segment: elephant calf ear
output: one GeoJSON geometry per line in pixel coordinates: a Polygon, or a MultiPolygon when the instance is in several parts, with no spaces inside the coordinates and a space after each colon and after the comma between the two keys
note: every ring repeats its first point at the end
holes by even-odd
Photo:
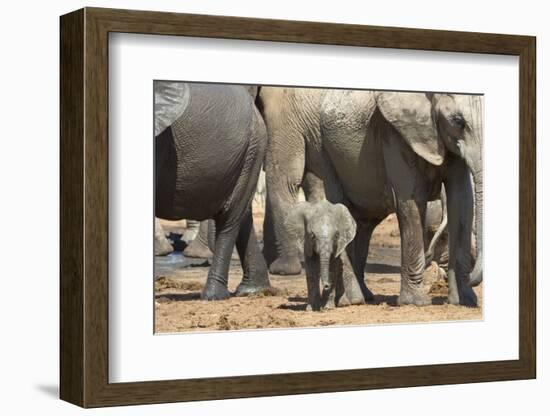
{"type": "Polygon", "coordinates": [[[346,206],[342,204],[335,204],[333,208],[335,213],[336,218],[336,222],[338,226],[339,236],[336,249],[335,257],[339,257],[342,253],[348,244],[354,239],[356,232],[356,223],[346,206]]]}
{"type": "Polygon", "coordinates": [[[411,147],[415,153],[433,165],[442,165],[445,153],[445,148],[443,143],[439,138],[436,125],[432,117],[432,103],[424,93],[379,92],[376,97],[378,108],[384,117],[401,135],[411,147]]]}

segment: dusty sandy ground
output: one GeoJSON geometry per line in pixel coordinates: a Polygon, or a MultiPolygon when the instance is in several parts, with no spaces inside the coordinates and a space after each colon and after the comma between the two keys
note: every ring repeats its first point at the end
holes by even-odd
{"type": "MultiPolygon", "coordinates": [[[[155,296],[156,300],[155,314],[156,332],[209,331],[269,328],[314,327],[333,325],[353,325],[464,320],[482,320],[482,307],[470,308],[445,304],[447,289],[444,281],[438,278],[436,268],[430,267],[426,272],[426,290],[432,298],[432,305],[424,307],[396,305],[400,284],[399,266],[400,262],[399,234],[395,217],[390,217],[376,229],[371,244],[366,275],[366,283],[375,295],[375,300],[366,305],[343,307],[328,311],[316,312],[306,312],[307,295],[305,275],[291,276],[269,276],[274,290],[259,296],[244,298],[233,297],[224,301],[210,302],[200,301],[200,291],[208,273],[207,261],[200,259],[184,259],[180,252],[163,258],[157,258],[156,265],[155,296]]],[[[229,279],[229,289],[234,291],[241,278],[240,262],[232,261],[229,279]]],[[[171,232],[177,232],[181,224],[167,225],[171,232]]],[[[475,289],[482,306],[482,286],[475,289]]],[[[259,232],[259,220],[256,225],[259,232]]]]}

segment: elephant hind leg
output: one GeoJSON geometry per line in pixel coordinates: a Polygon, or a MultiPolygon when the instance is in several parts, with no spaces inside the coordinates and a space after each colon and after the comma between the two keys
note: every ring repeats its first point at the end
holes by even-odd
{"type": "Polygon", "coordinates": [[[365,267],[368,256],[370,241],[373,232],[376,227],[381,221],[377,219],[370,219],[365,222],[358,222],[356,235],[352,243],[348,245],[347,250],[356,277],[364,297],[366,301],[372,301],[374,297],[373,293],[368,288],[365,282],[365,267]]]}
{"type": "Polygon", "coordinates": [[[212,263],[202,295],[203,299],[224,299],[230,296],[227,288],[229,271],[232,253],[237,239],[239,239],[240,253],[245,271],[250,279],[258,285],[267,281],[267,267],[263,270],[249,259],[249,257],[259,258],[259,246],[253,231],[251,205],[265,153],[265,143],[267,139],[267,132],[258,112],[256,112],[248,139],[249,143],[244,164],[239,177],[230,196],[225,202],[223,209],[214,219],[215,223],[215,244],[212,263]],[[257,266],[256,273],[249,273],[257,266]]]}
{"type": "Polygon", "coordinates": [[[253,223],[252,212],[250,208],[246,213],[240,228],[236,243],[239,256],[243,270],[243,277],[241,282],[237,288],[235,294],[237,296],[244,296],[260,292],[262,290],[270,287],[266,263],[258,245],[253,223]]]}
{"type": "Polygon", "coordinates": [[[239,229],[234,225],[228,225],[226,221],[221,220],[217,217],[216,222],[216,234],[214,251],[211,265],[206,282],[201,294],[202,300],[218,300],[227,299],[230,295],[227,288],[231,254],[233,250],[239,229]]]}

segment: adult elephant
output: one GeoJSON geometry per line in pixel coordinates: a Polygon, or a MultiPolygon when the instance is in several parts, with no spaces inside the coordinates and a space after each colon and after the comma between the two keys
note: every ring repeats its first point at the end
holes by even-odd
{"type": "Polygon", "coordinates": [[[347,204],[358,224],[357,236],[348,248],[348,254],[363,291],[369,295],[363,279],[370,234],[375,225],[392,212],[396,212],[401,234],[401,284],[399,303],[421,305],[431,303],[422,285],[425,262],[423,237],[427,202],[438,197],[443,183],[446,191],[449,240],[449,254],[448,277],[450,303],[474,306],[478,302],[472,287],[482,281],[482,222],[483,188],[481,123],[481,97],[467,95],[333,90],[324,95],[320,119],[325,187],[329,201],[347,204]],[[474,206],[476,223],[477,257],[474,267],[471,271],[471,237],[474,206]],[[475,205],[471,176],[472,174],[475,191],[475,205]]]}
{"type": "Polygon", "coordinates": [[[248,295],[269,286],[267,268],[257,242],[252,222],[251,203],[264,156],[267,136],[263,120],[254,104],[254,95],[246,87],[234,85],[190,84],[171,82],[155,82],[155,184],[155,214],[160,218],[173,220],[185,218],[200,221],[213,218],[216,230],[212,263],[201,297],[208,300],[224,299],[230,296],[227,286],[231,254],[236,243],[243,270],[243,278],[236,291],[236,295],[248,295]]]}
{"type": "Polygon", "coordinates": [[[300,257],[292,233],[285,227],[285,216],[298,203],[299,189],[303,188],[307,201],[314,202],[324,199],[324,189],[322,180],[323,170],[321,159],[320,123],[321,103],[328,90],[324,89],[261,87],[257,99],[268,130],[269,137],[265,161],[266,187],[266,205],[263,229],[264,241],[264,254],[271,273],[286,275],[299,274],[301,270],[300,257]]]}

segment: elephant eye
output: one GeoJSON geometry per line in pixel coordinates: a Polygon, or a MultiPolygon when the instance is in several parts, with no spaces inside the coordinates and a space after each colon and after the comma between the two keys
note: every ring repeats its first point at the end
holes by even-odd
{"type": "Polygon", "coordinates": [[[464,129],[466,125],[466,121],[461,113],[453,113],[450,118],[450,119],[454,125],[456,125],[459,129],[463,130],[464,129]]]}

